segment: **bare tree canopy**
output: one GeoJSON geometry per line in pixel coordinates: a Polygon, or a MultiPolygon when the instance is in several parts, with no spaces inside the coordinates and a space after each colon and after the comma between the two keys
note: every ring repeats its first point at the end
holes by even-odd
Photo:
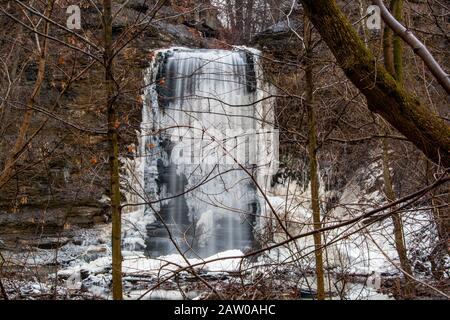
{"type": "Polygon", "coordinates": [[[382,65],[378,63],[370,51],[366,48],[350,23],[336,4],[335,0],[301,0],[308,16],[334,55],[337,61],[348,77],[361,92],[366,96],[370,110],[379,114],[412,142],[431,160],[437,164],[441,164],[446,167],[450,167],[450,126],[420,102],[399,86],[382,65]]]}

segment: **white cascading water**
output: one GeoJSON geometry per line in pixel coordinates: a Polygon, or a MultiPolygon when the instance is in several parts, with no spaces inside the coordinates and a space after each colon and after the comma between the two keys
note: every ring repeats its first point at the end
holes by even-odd
{"type": "Polygon", "coordinates": [[[140,167],[137,173],[140,177],[139,185],[144,191],[144,200],[151,203],[145,206],[144,216],[154,216],[153,222],[147,224],[147,252],[152,256],[182,253],[190,256],[205,257],[223,251],[233,249],[247,250],[253,244],[255,227],[259,224],[264,204],[256,184],[265,191],[270,185],[270,176],[276,168],[278,138],[273,128],[273,105],[269,86],[262,81],[262,72],[258,65],[259,52],[253,49],[241,48],[232,51],[173,48],[155,52],[152,64],[146,73],[140,145],[140,167]]]}

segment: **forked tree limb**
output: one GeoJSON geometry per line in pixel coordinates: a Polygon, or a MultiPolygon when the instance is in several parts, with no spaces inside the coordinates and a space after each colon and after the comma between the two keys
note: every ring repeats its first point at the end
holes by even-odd
{"type": "Polygon", "coordinates": [[[416,54],[420,57],[436,79],[445,90],[450,96],[450,77],[443,69],[435,59],[424,44],[408,29],[401,24],[389,11],[384,4],[382,0],[372,0],[372,3],[380,7],[381,16],[383,20],[389,27],[392,31],[400,37],[410,46],[411,46],[415,54],[416,54]]]}
{"type": "Polygon", "coordinates": [[[395,80],[375,58],[371,52],[366,47],[347,18],[339,8],[334,0],[301,0],[306,13],[335,57],[337,62],[351,82],[365,95],[370,110],[380,115],[413,143],[432,161],[445,167],[450,167],[450,127],[439,116],[435,114],[398,84],[395,80]]]}

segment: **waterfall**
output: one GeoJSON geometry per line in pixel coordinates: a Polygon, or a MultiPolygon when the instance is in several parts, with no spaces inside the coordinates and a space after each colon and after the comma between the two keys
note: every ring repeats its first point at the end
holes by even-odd
{"type": "Polygon", "coordinates": [[[260,53],[256,49],[240,48],[233,50],[213,50],[173,48],[154,52],[152,64],[146,71],[140,142],[140,167],[137,174],[141,177],[140,184],[145,202],[144,215],[155,217],[146,226],[146,237],[147,254],[157,256],[181,252],[189,256],[204,257],[223,251],[233,249],[247,250],[254,242],[255,229],[260,222],[260,217],[265,206],[257,185],[264,190],[270,187],[270,176],[276,168],[278,138],[274,129],[273,103],[271,97],[271,88],[263,80],[262,70],[258,65],[260,53]]]}

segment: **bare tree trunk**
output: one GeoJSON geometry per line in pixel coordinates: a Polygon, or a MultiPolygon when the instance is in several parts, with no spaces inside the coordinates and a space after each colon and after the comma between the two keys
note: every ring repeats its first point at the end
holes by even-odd
{"type": "Polygon", "coordinates": [[[244,29],[244,0],[235,0],[235,9],[234,7],[235,13],[235,23],[236,29],[234,35],[235,33],[235,40],[238,44],[242,44],[242,39],[246,36],[242,34],[244,29]]]}
{"type": "MultiPolygon", "coordinates": [[[[319,192],[318,163],[317,165],[317,133],[313,92],[314,88],[313,79],[313,56],[311,44],[311,37],[312,27],[305,15],[304,21],[306,53],[305,57],[306,61],[305,73],[306,87],[306,102],[309,130],[309,138],[308,147],[311,190],[311,204],[313,217],[314,229],[315,230],[321,229],[322,226],[320,213],[319,192]]],[[[324,277],[322,246],[322,234],[319,232],[314,234],[316,272],[317,282],[317,296],[318,300],[325,300],[324,277]]]]}
{"type": "Polygon", "coordinates": [[[228,18],[230,23],[229,27],[233,32],[236,31],[236,20],[234,6],[231,0],[226,0],[226,10],[228,18]]]}
{"type": "MultiPolygon", "coordinates": [[[[400,214],[392,214],[391,216],[393,221],[395,245],[399,258],[401,267],[403,271],[412,276],[413,275],[411,265],[408,259],[406,246],[404,238],[403,226],[400,214]]],[[[383,138],[383,173],[385,188],[385,193],[387,198],[390,203],[396,200],[395,193],[393,187],[392,180],[389,168],[389,153],[388,155],[389,146],[387,140],[383,138]]],[[[415,296],[415,287],[414,282],[409,276],[405,275],[404,277],[405,281],[405,289],[403,294],[405,298],[411,298],[415,296]]],[[[392,210],[396,210],[393,207],[392,210]]]]}
{"type": "Polygon", "coordinates": [[[446,167],[450,167],[450,127],[440,118],[435,114],[431,112],[416,99],[398,85],[394,78],[378,63],[372,54],[364,45],[351,24],[333,0],[301,0],[306,13],[334,55],[338,63],[351,81],[367,98],[369,108],[374,112],[379,114],[412,142],[432,161],[446,167]]]}
{"type": "MultiPolygon", "coordinates": [[[[398,36],[392,37],[392,34],[387,25],[384,31],[391,35],[384,38],[383,45],[383,50],[385,59],[384,63],[386,68],[397,81],[399,85],[401,85],[402,77],[402,56],[401,42],[399,42],[398,36]]],[[[402,220],[399,214],[391,215],[393,221],[395,245],[402,270],[412,276],[412,269],[409,261],[407,257],[407,252],[403,228],[402,220]]],[[[382,159],[383,165],[383,173],[385,194],[389,202],[394,202],[396,198],[393,186],[390,170],[389,151],[390,149],[388,139],[382,139],[382,143],[383,155],[382,159]]],[[[414,281],[408,276],[404,276],[406,285],[403,294],[407,298],[412,298],[415,294],[415,288],[414,281]]],[[[394,11],[401,16],[401,0],[391,0],[391,8],[395,8],[394,11]]],[[[387,129],[382,123],[381,126],[387,129]]]]}
{"type": "MultiPolygon", "coordinates": [[[[396,74],[395,73],[393,52],[393,35],[392,30],[388,27],[390,26],[385,25],[384,31],[383,34],[383,50],[384,62],[386,70],[392,75],[396,74]]],[[[395,0],[392,0],[391,3],[392,4],[395,0]]]]}
{"type": "MultiPolygon", "coordinates": [[[[438,241],[431,253],[430,257],[432,274],[437,282],[445,281],[446,264],[445,260],[449,253],[449,249],[448,245],[450,230],[450,210],[448,206],[450,202],[450,194],[445,187],[433,190],[431,202],[432,206],[432,211],[434,223],[435,223],[438,237],[438,241]]],[[[434,172],[427,167],[427,173],[430,179],[434,179],[434,172]]]]}
{"type": "Polygon", "coordinates": [[[244,33],[244,37],[245,41],[249,41],[253,32],[253,26],[254,20],[253,16],[254,8],[254,0],[247,0],[245,13],[245,17],[244,26],[245,24],[244,33]]]}
{"type": "Polygon", "coordinates": [[[112,27],[111,0],[103,0],[103,7],[104,49],[105,78],[108,125],[108,139],[110,147],[109,155],[110,177],[110,192],[112,216],[112,271],[113,293],[113,300],[122,300],[122,266],[121,243],[121,218],[119,168],[119,158],[118,135],[116,123],[117,123],[117,115],[115,103],[114,81],[113,74],[113,60],[112,37],[112,27]]]}

